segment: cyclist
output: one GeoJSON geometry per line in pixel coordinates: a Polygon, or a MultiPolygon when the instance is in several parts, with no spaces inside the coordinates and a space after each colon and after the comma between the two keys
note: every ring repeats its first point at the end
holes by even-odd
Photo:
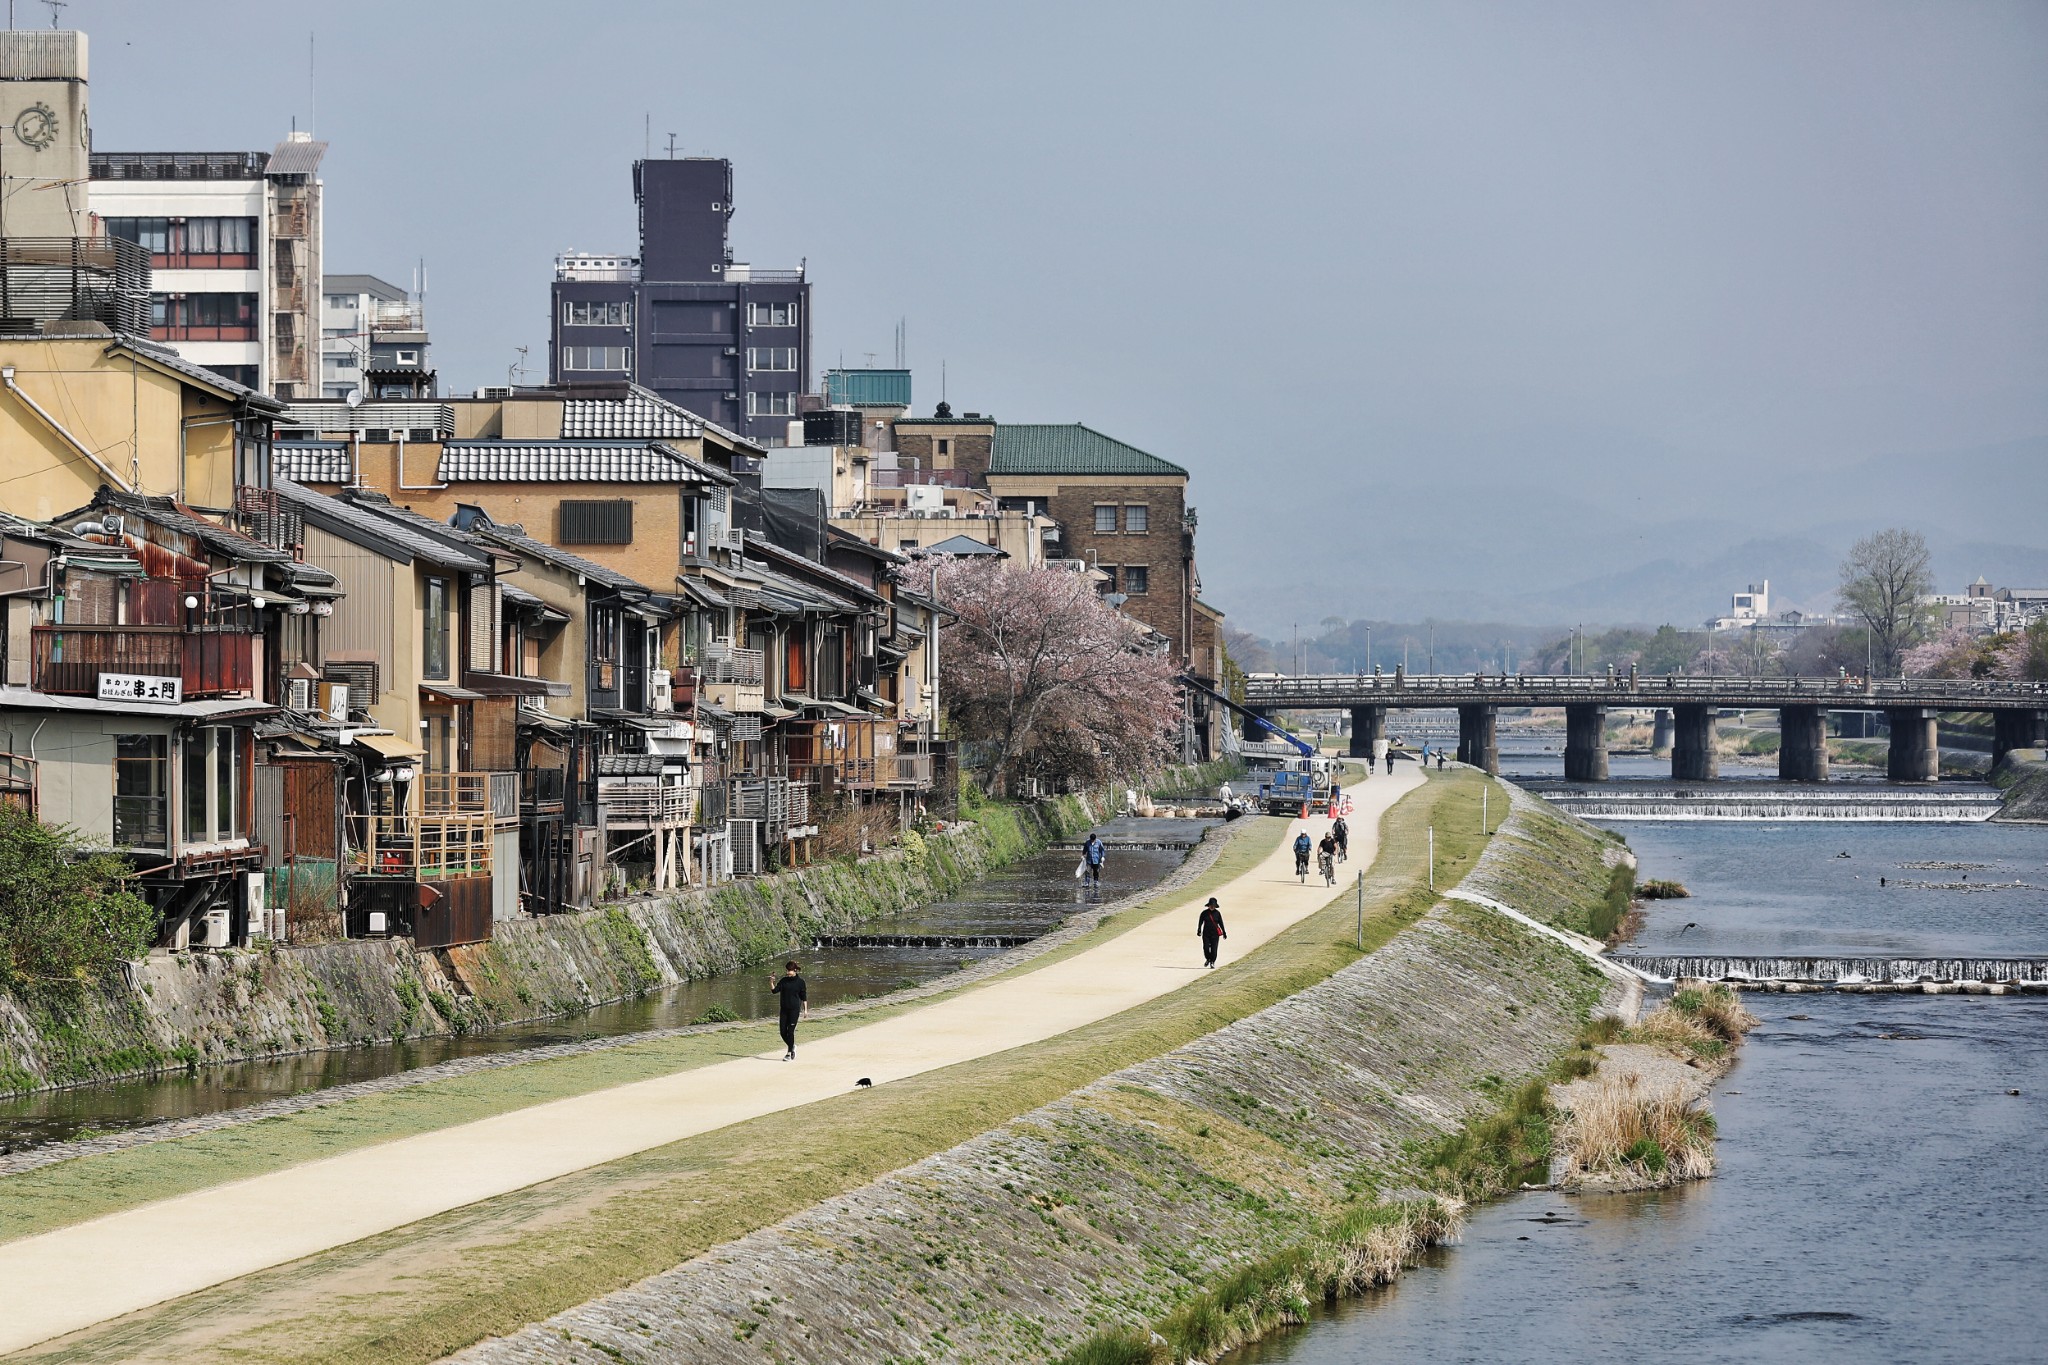
{"type": "Polygon", "coordinates": [[[1335,837],[1338,862],[1348,861],[1348,824],[1341,815],[1331,823],[1330,833],[1335,837]]]}
{"type": "Polygon", "coordinates": [[[1305,829],[1297,837],[1293,845],[1297,876],[1304,884],[1308,870],[1310,856],[1315,844],[1305,829]]]}
{"type": "Polygon", "coordinates": [[[1327,830],[1319,844],[1318,867],[1327,885],[1334,885],[1335,869],[1336,839],[1327,830]]]}

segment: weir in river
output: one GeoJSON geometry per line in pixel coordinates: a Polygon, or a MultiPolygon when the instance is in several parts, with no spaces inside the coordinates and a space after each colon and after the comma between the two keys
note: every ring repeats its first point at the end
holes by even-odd
{"type": "Polygon", "coordinates": [[[1522,784],[1564,810],[1584,818],[1603,820],[1792,820],[1968,822],[1987,820],[2000,809],[2002,794],[1992,789],[1930,789],[1876,785],[1788,786],[1751,782],[1712,786],[1635,784],[1594,787],[1524,779],[1522,784]]]}
{"type": "Polygon", "coordinates": [[[1737,984],[1771,982],[1914,985],[1938,983],[2035,984],[2048,991],[2048,957],[1846,957],[1832,956],[1768,957],[1622,954],[1610,954],[1611,960],[1663,981],[1699,979],[1737,984]]]}

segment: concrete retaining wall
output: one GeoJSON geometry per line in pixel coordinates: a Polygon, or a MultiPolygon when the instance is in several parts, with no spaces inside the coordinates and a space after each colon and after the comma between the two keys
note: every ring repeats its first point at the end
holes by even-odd
{"type": "MultiPolygon", "coordinates": [[[[1393,1197],[1417,1180],[1427,1148],[1487,1113],[1570,1042],[1588,1011],[1620,1001],[1609,981],[1571,949],[1477,905],[1444,902],[1377,952],[1287,1000],[1152,1061],[1131,1067],[974,1140],[622,1291],[454,1357],[467,1362],[632,1362],[1051,1361],[1102,1327],[1147,1325],[1236,1270],[1309,1238],[1354,1195],[1393,1197]]],[[[1491,896],[1520,887],[1519,909],[1562,925],[1605,891],[1610,841],[1572,820],[1539,820],[1536,806],[1523,802],[1478,869],[1491,896]]]]}
{"type": "Polygon", "coordinates": [[[499,922],[488,944],[421,952],[404,940],[357,941],[271,951],[158,955],[74,991],[0,994],[0,1093],[181,1066],[322,1049],[396,1038],[471,1031],[574,1011],[767,959],[821,934],[844,933],[870,919],[948,895],[977,877],[1083,828],[1095,816],[1084,798],[1068,797],[1022,810],[1007,808],[933,836],[906,835],[905,845],[852,865],[823,866],[734,883],[709,892],[641,899],[583,913],[499,922]]]}

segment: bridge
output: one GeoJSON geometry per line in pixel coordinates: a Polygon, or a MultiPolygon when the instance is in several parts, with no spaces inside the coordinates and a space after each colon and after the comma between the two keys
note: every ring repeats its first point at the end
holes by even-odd
{"type": "Polygon", "coordinates": [[[1491,772],[1500,770],[1495,718],[1500,708],[1562,708],[1566,715],[1565,777],[1573,781],[1601,781],[1610,775],[1604,727],[1609,709],[1652,710],[1660,749],[1668,737],[1674,780],[1697,781],[1717,778],[1716,719],[1721,709],[1776,709],[1781,715],[1780,779],[1820,782],[1828,778],[1827,716],[1830,711],[1884,711],[1892,732],[1887,774],[1894,780],[1934,782],[1940,774],[1936,719],[1941,712],[1989,712],[1994,718],[1994,762],[2010,750],[2048,745],[2048,683],[1981,680],[1639,676],[1637,672],[1546,676],[1511,674],[1409,675],[1399,668],[1392,674],[1267,675],[1247,678],[1244,705],[1263,714],[1284,710],[1346,707],[1352,715],[1350,756],[1370,757],[1385,740],[1387,711],[1451,708],[1459,713],[1458,759],[1491,772]]]}

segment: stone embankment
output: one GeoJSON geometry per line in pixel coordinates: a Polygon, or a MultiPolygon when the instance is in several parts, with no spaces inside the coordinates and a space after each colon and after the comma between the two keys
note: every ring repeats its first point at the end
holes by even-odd
{"type": "MultiPolygon", "coordinates": [[[[1590,1013],[1620,1006],[1627,990],[1580,949],[1475,903],[1441,900],[1383,946],[1307,990],[1153,1060],[1132,1066],[948,1151],[611,1295],[455,1357],[468,1362],[832,1362],[854,1360],[996,1362],[1057,1360],[1103,1329],[1146,1329],[1250,1268],[1313,1251],[1382,1206],[1425,1209],[1409,1226],[1408,1243],[1442,1233],[1442,1205],[1416,1188],[1439,1182],[1432,1155],[1571,1047],[1590,1013]]],[[[1621,849],[1603,835],[1521,798],[1467,882],[1553,926],[1581,931],[1602,911],[1621,849]]]]}
{"type": "Polygon", "coordinates": [[[2007,754],[1992,774],[1992,781],[2004,790],[2004,799],[2000,810],[1992,819],[2003,821],[2048,823],[2048,749],[2019,749],[2007,754]]]}
{"type": "Polygon", "coordinates": [[[1097,816],[1085,798],[1066,797],[1028,807],[998,807],[936,835],[907,834],[904,845],[852,864],[828,864],[676,895],[642,897],[586,912],[501,922],[488,943],[445,950],[418,950],[405,940],[369,940],[236,953],[159,954],[77,989],[0,994],[0,1093],[187,1066],[311,1051],[400,1038],[469,1032],[577,1011],[752,963],[951,893],[980,876],[1078,831],[1097,816]]]}

